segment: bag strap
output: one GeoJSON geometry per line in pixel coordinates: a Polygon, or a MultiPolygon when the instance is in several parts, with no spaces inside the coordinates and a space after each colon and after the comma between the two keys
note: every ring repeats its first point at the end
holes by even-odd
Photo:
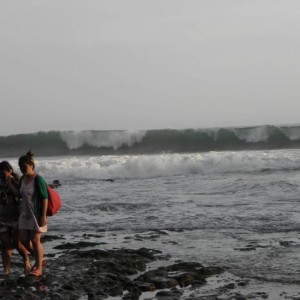
{"type": "Polygon", "coordinates": [[[34,186],[37,193],[39,200],[41,197],[41,195],[38,183],[38,176],[39,176],[37,173],[34,179],[34,186]]]}

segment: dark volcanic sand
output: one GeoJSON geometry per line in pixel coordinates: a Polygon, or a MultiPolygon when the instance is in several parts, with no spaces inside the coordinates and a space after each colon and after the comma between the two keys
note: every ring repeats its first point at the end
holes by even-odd
{"type": "MultiPolygon", "coordinates": [[[[179,261],[175,263],[169,263],[168,253],[162,253],[157,250],[143,248],[139,249],[123,249],[102,250],[100,243],[94,242],[97,236],[93,235],[93,242],[88,241],[89,237],[85,235],[84,241],[76,242],[67,242],[64,237],[46,235],[42,238],[44,244],[54,241],[58,242],[53,248],[54,253],[46,254],[47,263],[44,269],[43,277],[38,279],[29,275],[25,276],[22,272],[22,264],[19,255],[14,254],[11,274],[8,278],[2,277],[0,283],[0,299],[91,299],[159,299],[163,300],[184,299],[273,299],[269,292],[254,291],[248,288],[249,280],[236,277],[220,267],[207,267],[198,262],[179,261]],[[154,261],[159,262],[154,268],[150,266],[154,261]]],[[[282,291],[282,299],[300,299],[300,293],[290,297],[282,291]]]]}

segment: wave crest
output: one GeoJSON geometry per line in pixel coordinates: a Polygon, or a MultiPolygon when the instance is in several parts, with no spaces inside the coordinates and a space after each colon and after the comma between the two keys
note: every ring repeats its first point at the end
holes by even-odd
{"type": "Polygon", "coordinates": [[[248,173],[264,172],[268,170],[276,171],[287,170],[291,171],[300,169],[300,154],[299,150],[263,151],[218,152],[179,154],[136,155],[130,156],[125,155],[117,156],[75,157],[70,157],[51,159],[41,159],[37,160],[37,171],[41,174],[51,178],[68,179],[74,178],[85,179],[106,179],[110,178],[117,179],[139,179],[152,178],[168,176],[184,176],[194,174],[210,175],[215,174],[237,173],[241,174],[248,173]]]}
{"type": "Polygon", "coordinates": [[[70,150],[78,149],[85,145],[100,148],[104,147],[107,148],[113,148],[115,151],[123,146],[131,147],[135,144],[141,142],[142,138],[144,137],[145,133],[144,131],[87,131],[73,132],[67,131],[69,132],[60,132],[60,136],[70,150]]]}

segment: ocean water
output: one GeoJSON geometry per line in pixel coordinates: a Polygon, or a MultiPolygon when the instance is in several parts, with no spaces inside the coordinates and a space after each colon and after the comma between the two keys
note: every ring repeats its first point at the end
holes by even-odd
{"type": "MultiPolygon", "coordinates": [[[[129,248],[147,247],[160,250],[165,254],[170,255],[170,263],[179,259],[190,261],[197,261],[206,265],[224,266],[230,274],[267,284],[274,283],[289,285],[300,283],[300,149],[235,151],[192,153],[170,153],[135,155],[75,156],[36,158],[37,171],[50,183],[54,179],[59,179],[62,185],[58,190],[61,196],[63,206],[59,213],[49,219],[49,234],[64,235],[73,241],[82,240],[83,234],[99,234],[98,241],[103,249],[124,247],[129,248]],[[111,178],[115,181],[105,181],[111,178]]],[[[17,160],[11,157],[10,161],[17,170],[17,160]]],[[[46,247],[45,252],[54,251],[46,247]]]]}

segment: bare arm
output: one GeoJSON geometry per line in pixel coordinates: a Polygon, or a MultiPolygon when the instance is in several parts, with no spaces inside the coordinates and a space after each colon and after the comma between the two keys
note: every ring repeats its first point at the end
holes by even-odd
{"type": "Polygon", "coordinates": [[[40,221],[40,226],[43,226],[47,224],[47,218],[46,214],[48,203],[48,199],[43,199],[42,202],[42,207],[40,221]]]}

